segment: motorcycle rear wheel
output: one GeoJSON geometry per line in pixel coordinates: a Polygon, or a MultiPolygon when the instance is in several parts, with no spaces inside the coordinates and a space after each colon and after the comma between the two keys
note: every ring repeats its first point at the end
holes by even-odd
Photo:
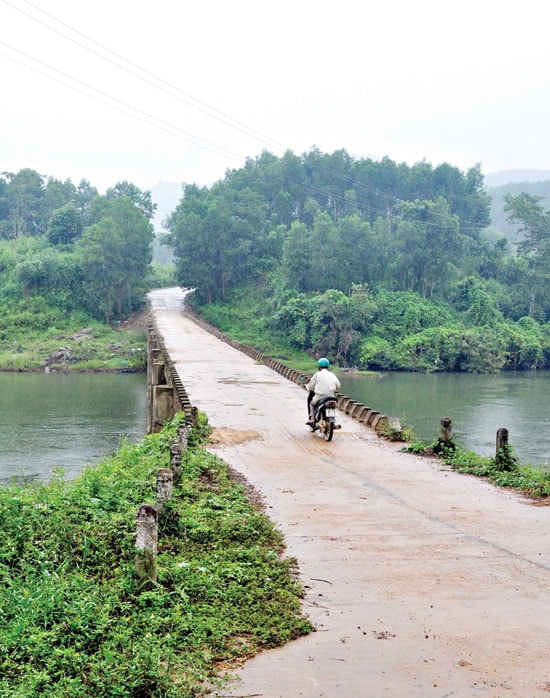
{"type": "Polygon", "coordinates": [[[328,442],[332,440],[333,436],[334,428],[334,423],[328,420],[326,421],[325,422],[325,426],[323,431],[325,440],[328,442]]]}

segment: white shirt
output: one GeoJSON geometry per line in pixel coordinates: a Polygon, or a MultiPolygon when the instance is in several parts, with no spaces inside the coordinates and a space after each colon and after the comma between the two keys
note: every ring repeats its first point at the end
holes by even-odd
{"type": "Polygon", "coordinates": [[[326,369],[322,369],[315,373],[309,382],[306,386],[306,389],[311,392],[314,392],[316,396],[334,396],[334,394],[340,387],[340,383],[335,374],[326,369]]]}

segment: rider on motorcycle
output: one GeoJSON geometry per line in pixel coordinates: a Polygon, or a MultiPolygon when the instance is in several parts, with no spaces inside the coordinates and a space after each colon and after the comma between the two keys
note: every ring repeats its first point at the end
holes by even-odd
{"type": "Polygon", "coordinates": [[[306,424],[310,425],[314,423],[315,407],[322,398],[335,396],[335,392],[340,389],[340,383],[335,374],[328,370],[330,363],[328,359],[323,357],[318,362],[318,372],[313,375],[306,388],[309,392],[308,397],[308,407],[309,419],[306,424]]]}

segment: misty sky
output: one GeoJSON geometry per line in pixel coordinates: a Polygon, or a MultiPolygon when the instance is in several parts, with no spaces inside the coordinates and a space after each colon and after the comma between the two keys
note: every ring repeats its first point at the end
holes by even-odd
{"type": "Polygon", "coordinates": [[[124,179],[146,189],[160,181],[209,184],[265,149],[281,156],[287,148],[300,155],[315,145],[326,153],[344,147],[353,157],[385,157],[412,164],[424,159],[436,165],[444,160],[464,170],[480,161],[484,173],[517,168],[550,169],[550,43],[547,36],[550,8],[543,0],[503,1],[386,0],[379,3],[309,1],[223,0],[96,0],[92,4],[65,0],[0,0],[1,170],[15,172],[27,166],[45,175],[78,182],[84,177],[101,190],[124,179]]]}

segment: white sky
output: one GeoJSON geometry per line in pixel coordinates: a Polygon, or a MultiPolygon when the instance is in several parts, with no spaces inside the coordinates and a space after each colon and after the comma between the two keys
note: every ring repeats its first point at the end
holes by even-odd
{"type": "Polygon", "coordinates": [[[464,170],[480,161],[484,173],[517,168],[550,169],[550,6],[546,0],[460,0],[381,0],[377,2],[309,0],[99,0],[0,0],[0,171],[16,172],[25,167],[59,179],[88,180],[101,191],[124,179],[146,189],[159,181],[210,184],[265,148],[281,156],[288,147],[298,155],[315,145],[327,153],[344,147],[353,157],[389,158],[411,164],[425,159],[435,165],[446,160],[464,170]],[[145,82],[114,65],[121,64],[150,82],[145,82]],[[242,124],[237,129],[227,124],[229,116],[242,124]],[[111,49],[116,57],[88,39],[111,49]],[[78,86],[77,92],[57,81],[78,86]],[[74,39],[68,40],[47,26],[74,39]],[[119,110],[139,115],[141,120],[119,110]]]}

